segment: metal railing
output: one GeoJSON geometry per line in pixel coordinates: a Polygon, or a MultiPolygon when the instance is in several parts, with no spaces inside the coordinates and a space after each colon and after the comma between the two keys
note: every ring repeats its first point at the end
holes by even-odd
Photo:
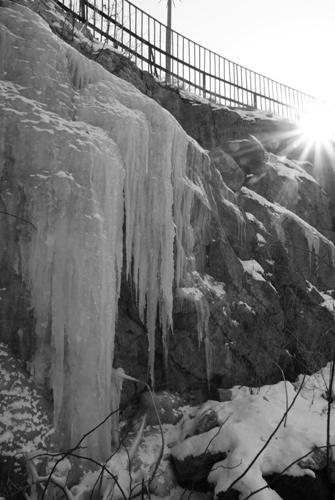
{"type": "Polygon", "coordinates": [[[133,60],[143,70],[149,72],[162,81],[223,105],[263,110],[295,121],[300,119],[306,113],[331,111],[335,115],[335,106],[273,80],[233,62],[213,52],[172,30],[168,30],[166,26],[127,0],[56,0],[59,5],[92,30],[94,38],[103,43],[111,44],[133,60]],[[169,35],[171,42],[171,54],[166,53],[166,40],[169,35]]]}

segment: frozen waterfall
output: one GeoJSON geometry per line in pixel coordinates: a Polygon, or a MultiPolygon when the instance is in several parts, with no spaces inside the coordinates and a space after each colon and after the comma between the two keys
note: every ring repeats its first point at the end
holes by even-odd
{"type": "MultiPolygon", "coordinates": [[[[123,264],[135,285],[140,315],[148,328],[151,374],[153,379],[154,339],[158,311],[164,339],[172,323],[172,290],[186,279],[193,236],[189,221],[189,209],[193,194],[192,184],[186,178],[187,149],[193,144],[171,115],[125,82],[115,77],[58,39],[39,16],[21,5],[12,4],[2,10],[5,14],[1,20],[2,54],[0,65],[1,79],[0,122],[1,134],[2,180],[7,184],[1,199],[8,212],[16,213],[20,205],[24,217],[33,223],[37,230],[22,225],[18,230],[18,253],[11,258],[31,291],[35,322],[36,350],[32,365],[32,375],[38,384],[46,385],[53,390],[55,426],[64,449],[74,446],[82,436],[104,419],[111,410],[111,378],[117,305],[123,264]],[[175,278],[174,245],[176,249],[177,274],[175,278]],[[127,261],[123,263],[123,241],[127,261]]],[[[112,433],[109,421],[87,438],[88,454],[95,459],[106,459],[111,451],[107,433],[112,433]]]]}

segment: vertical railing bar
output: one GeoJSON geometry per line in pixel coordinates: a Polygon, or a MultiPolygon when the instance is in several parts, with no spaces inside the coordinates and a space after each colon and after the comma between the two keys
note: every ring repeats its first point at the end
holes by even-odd
{"type": "Polygon", "coordinates": [[[233,84],[234,82],[233,89],[234,93],[233,94],[234,103],[233,103],[235,107],[236,105],[236,84],[236,65],[237,64],[233,63],[233,70],[232,75],[233,73],[233,84]]]}
{"type": "Polygon", "coordinates": [[[108,0],[107,3],[107,14],[109,17],[107,26],[108,34],[111,35],[112,35],[111,30],[111,25],[112,21],[111,20],[113,16],[113,14],[112,10],[110,6],[110,0],[108,0]]]}
{"type": "Polygon", "coordinates": [[[189,60],[190,64],[187,69],[188,71],[188,80],[191,81],[191,67],[190,69],[191,61],[191,53],[190,44],[190,40],[188,39],[187,47],[188,55],[189,60]]]}
{"type": "MultiPolygon", "coordinates": [[[[190,61],[192,61],[192,66],[194,66],[194,50],[192,50],[192,42],[190,41],[188,42],[188,46],[190,61]]],[[[192,78],[193,72],[190,67],[188,70],[189,74],[189,79],[191,83],[193,80],[192,78]]],[[[192,88],[191,86],[190,88],[192,88]]]]}
{"type": "Polygon", "coordinates": [[[248,99],[249,91],[248,93],[249,88],[248,81],[247,72],[246,68],[243,68],[244,80],[242,80],[242,83],[245,90],[243,92],[243,101],[246,106],[248,105],[248,99]]]}
{"type": "Polygon", "coordinates": [[[122,1],[121,4],[121,22],[122,26],[121,33],[121,43],[123,46],[124,42],[124,1],[122,1]]]}
{"type": "Polygon", "coordinates": [[[202,78],[201,75],[201,48],[198,44],[198,60],[197,67],[199,68],[198,75],[198,94],[201,95],[202,78]]]}
{"type": "Polygon", "coordinates": [[[237,72],[238,70],[236,62],[233,67],[234,69],[234,96],[235,104],[234,102],[235,107],[237,105],[236,101],[238,101],[238,89],[236,85],[237,85],[237,72]]]}
{"type": "MultiPolygon", "coordinates": [[[[179,35],[177,32],[177,53],[176,72],[178,76],[178,79],[181,76],[179,60],[179,35]]],[[[184,85],[184,83],[181,84],[184,85]]]]}
{"type": "Polygon", "coordinates": [[[114,32],[115,46],[118,47],[117,38],[118,40],[117,33],[117,0],[115,0],[115,19],[114,32]]]}
{"type": "MultiPolygon", "coordinates": [[[[272,99],[275,99],[275,83],[272,79],[271,81],[272,93],[272,99]]],[[[273,110],[274,114],[276,111],[276,104],[273,100],[272,102],[273,110]]]]}
{"type": "MultiPolygon", "coordinates": [[[[132,42],[133,44],[132,37],[132,22],[131,7],[129,3],[128,4],[128,19],[130,32],[131,32],[129,36],[129,49],[133,48],[132,47],[132,42]]],[[[136,38],[135,40],[135,45],[136,43],[136,38]]],[[[135,48],[136,50],[136,45],[135,48]]],[[[135,59],[136,61],[136,56],[135,59]]],[[[130,55],[130,52],[129,53],[130,55]]]]}
{"type": "MultiPolygon", "coordinates": [[[[290,103],[288,103],[287,92],[287,88],[285,85],[284,89],[285,103],[288,104],[290,103]]],[[[286,105],[286,109],[285,107],[287,114],[289,110],[288,109],[286,105]]],[[[286,116],[287,118],[289,117],[287,116],[286,116]]]]}
{"type": "Polygon", "coordinates": [[[160,32],[159,36],[160,42],[160,48],[161,50],[159,51],[160,63],[160,78],[162,78],[162,69],[161,71],[162,65],[162,25],[161,22],[159,26],[160,32]]]}
{"type": "MultiPolygon", "coordinates": [[[[255,80],[255,84],[256,94],[261,92],[258,91],[259,87],[259,85],[257,88],[257,73],[254,73],[255,80]]],[[[259,100],[257,94],[255,97],[255,106],[257,110],[258,108],[258,102],[259,100]]]]}
{"type": "Polygon", "coordinates": [[[217,74],[216,67],[217,69],[216,62],[216,56],[214,53],[214,60],[213,58],[214,68],[214,94],[215,92],[214,98],[216,102],[216,98],[217,100],[216,94],[220,92],[217,92],[217,84],[218,80],[217,78],[217,74]]]}
{"type": "MultiPolygon", "coordinates": [[[[143,39],[143,11],[141,11],[141,39],[143,39]]],[[[143,49],[144,51],[143,42],[141,45],[141,57],[142,55],[141,64],[141,68],[143,71],[143,49]]]]}
{"type": "Polygon", "coordinates": [[[95,38],[95,33],[96,27],[95,23],[96,17],[96,0],[94,0],[94,3],[93,8],[94,6],[93,13],[93,38],[95,38]]]}
{"type": "Polygon", "coordinates": [[[208,59],[209,57],[208,64],[208,73],[210,74],[209,79],[209,84],[208,82],[209,90],[208,88],[209,94],[209,99],[213,97],[212,95],[213,89],[213,79],[214,75],[212,73],[212,69],[211,71],[212,65],[212,57],[213,53],[210,51],[208,51],[208,59]]]}
{"type": "MultiPolygon", "coordinates": [[[[148,26],[147,33],[148,31],[147,40],[150,45],[151,40],[150,37],[150,24],[151,18],[149,15],[147,21],[148,22],[148,26]]],[[[147,47],[147,58],[149,61],[151,60],[150,51],[151,50],[149,44],[147,47]]],[[[151,63],[147,63],[147,71],[149,71],[151,65],[149,64],[151,63]]]]}
{"type": "MultiPolygon", "coordinates": [[[[197,63],[197,55],[196,46],[194,43],[194,66],[196,69],[197,63]]],[[[196,84],[197,82],[196,77],[197,79],[197,74],[196,70],[195,68],[194,74],[194,83],[196,84]]],[[[197,90],[195,86],[194,91],[196,94],[197,92],[197,90]]]]}
{"type": "MultiPolygon", "coordinates": [[[[220,97],[220,101],[218,102],[222,103],[221,99],[222,95],[222,78],[224,81],[224,66],[221,74],[222,67],[222,63],[223,65],[224,61],[220,55],[219,57],[219,75],[220,79],[219,83],[220,97]]],[[[224,87],[224,84],[223,85],[224,87]]]]}
{"type": "MultiPolygon", "coordinates": [[[[154,63],[154,72],[155,76],[158,76],[158,72],[156,66],[156,58],[157,56],[156,51],[153,47],[154,63]]],[[[157,47],[157,40],[156,27],[157,23],[155,19],[154,26],[154,47],[157,47]]]]}
{"type": "MultiPolygon", "coordinates": [[[[138,50],[136,49],[138,49],[137,45],[138,45],[137,39],[136,37],[135,45],[136,43],[135,48],[135,64],[137,64],[137,58],[138,60],[137,56],[138,50]]],[[[137,10],[135,7],[135,35],[137,36],[137,10]]]]}
{"type": "MultiPolygon", "coordinates": [[[[182,59],[184,62],[185,58],[185,37],[183,37],[182,40],[182,59]]],[[[185,78],[185,64],[183,64],[182,67],[182,77],[185,78]]]]}
{"type": "MultiPolygon", "coordinates": [[[[104,33],[103,24],[103,18],[104,20],[103,16],[100,15],[100,34],[99,39],[100,37],[100,42],[102,42],[103,36],[102,34],[104,33]]],[[[103,10],[103,6],[102,4],[101,10],[103,10]]]]}
{"type": "MultiPolygon", "coordinates": [[[[280,101],[279,97],[279,93],[278,82],[275,82],[276,96],[276,100],[279,101],[280,101]]],[[[279,102],[277,102],[277,106],[278,114],[280,114],[280,106],[279,102]]]]}
{"type": "Polygon", "coordinates": [[[236,89],[238,105],[239,103],[240,98],[239,93],[239,67],[236,63],[235,68],[235,70],[236,82],[235,82],[237,86],[236,89]]]}
{"type": "Polygon", "coordinates": [[[206,49],[203,49],[204,56],[203,69],[202,87],[203,89],[203,97],[206,98],[206,78],[205,74],[206,70],[206,49]]]}
{"type": "MultiPolygon", "coordinates": [[[[228,82],[231,82],[231,74],[230,61],[226,61],[228,62],[228,82]]],[[[232,89],[230,84],[228,84],[229,94],[229,99],[231,99],[231,91],[232,89]]]]}
{"type": "Polygon", "coordinates": [[[174,72],[175,61],[174,56],[174,33],[175,32],[171,31],[171,72],[174,72]]]}

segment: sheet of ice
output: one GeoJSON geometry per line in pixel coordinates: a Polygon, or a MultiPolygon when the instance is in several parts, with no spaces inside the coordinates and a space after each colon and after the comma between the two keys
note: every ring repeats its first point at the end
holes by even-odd
{"type": "MultiPolygon", "coordinates": [[[[185,284],[192,266],[193,234],[189,219],[193,196],[206,196],[196,179],[186,179],[187,151],[192,142],[170,114],[125,82],[115,77],[56,37],[38,15],[16,3],[2,9],[1,28],[3,53],[8,57],[1,60],[1,115],[1,134],[11,137],[10,146],[13,152],[12,185],[4,202],[9,211],[24,190],[26,216],[37,229],[28,237],[19,238],[20,254],[19,261],[24,279],[30,285],[36,323],[36,350],[32,375],[38,384],[48,383],[53,390],[55,424],[67,448],[76,444],[82,436],[105,418],[111,410],[111,371],[114,348],[115,323],[123,262],[123,240],[125,244],[126,266],[134,281],[140,314],[148,329],[151,375],[153,380],[155,328],[158,305],[164,340],[172,321],[172,292],[174,276],[174,241],[176,235],[176,284],[185,284]]],[[[103,459],[110,455],[110,444],[107,438],[112,425],[108,422],[87,438],[87,452],[92,458],[103,459]]],[[[200,162],[203,151],[198,147],[194,157],[200,162]]],[[[198,311],[201,317],[206,318],[206,309],[198,311]]]]}

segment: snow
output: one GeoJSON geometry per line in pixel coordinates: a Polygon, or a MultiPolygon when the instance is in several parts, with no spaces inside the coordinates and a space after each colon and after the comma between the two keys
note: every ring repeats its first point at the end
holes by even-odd
{"type": "Polygon", "coordinates": [[[318,184],[315,178],[306,172],[305,169],[300,166],[301,162],[294,160],[290,160],[285,157],[273,155],[272,153],[269,153],[269,159],[265,164],[269,165],[277,171],[278,175],[285,177],[293,181],[298,181],[302,182],[303,179],[310,181],[314,184],[318,184]]]}
{"type": "Polygon", "coordinates": [[[256,233],[256,236],[258,245],[262,247],[263,246],[266,244],[266,240],[264,238],[260,233],[256,233]]]}
{"type": "Polygon", "coordinates": [[[260,264],[255,260],[248,260],[246,261],[240,260],[241,263],[245,272],[251,275],[255,280],[260,281],[266,281],[263,277],[262,275],[264,274],[264,270],[260,264]]]}
{"type": "Polygon", "coordinates": [[[328,310],[331,314],[335,315],[335,301],[332,296],[331,294],[334,290],[328,290],[327,293],[321,291],[316,287],[306,280],[307,286],[307,291],[310,292],[314,290],[318,293],[323,300],[320,304],[321,307],[323,307],[328,310]]]}
{"type": "Polygon", "coordinates": [[[217,296],[219,297],[223,297],[226,293],[223,283],[220,283],[214,280],[214,278],[206,274],[205,274],[201,281],[202,281],[202,283],[206,288],[217,296]]]}
{"type": "MultiPolygon", "coordinates": [[[[232,389],[231,401],[226,402],[208,401],[201,406],[190,411],[179,424],[181,428],[179,443],[171,449],[172,456],[182,461],[191,456],[196,457],[204,453],[215,453],[224,451],[228,454],[225,459],[214,464],[207,479],[214,484],[216,495],[227,490],[229,486],[245,472],[244,477],[239,479],[233,488],[239,491],[241,500],[257,489],[265,487],[263,491],[252,495],[255,500],[281,499],[281,497],[268,487],[263,476],[284,471],[288,467],[285,473],[294,476],[315,475],[308,467],[313,448],[325,446],[326,440],[327,415],[326,414],[327,402],[322,396],[327,391],[331,364],[311,376],[300,376],[297,382],[293,385],[287,382],[281,382],[275,385],[252,388],[236,386],[232,389]],[[197,424],[203,415],[211,409],[217,413],[219,426],[199,435],[194,435],[197,424]],[[294,400],[293,406],[289,410],[285,426],[284,413],[294,400]],[[286,389],[289,397],[286,403],[286,389]]],[[[332,414],[331,423],[331,444],[335,442],[335,421],[332,414]]],[[[332,455],[335,459],[335,453],[333,448],[332,455]]]]}
{"type": "Polygon", "coordinates": [[[250,312],[254,313],[255,315],[255,312],[253,308],[249,305],[246,303],[242,301],[240,301],[239,300],[238,305],[242,305],[244,307],[250,312]]]}
{"type": "MultiPolygon", "coordinates": [[[[277,384],[253,388],[238,385],[230,389],[231,401],[210,401],[196,407],[185,406],[180,408],[184,416],[176,425],[164,424],[162,428],[164,435],[164,449],[159,426],[147,426],[130,467],[128,463],[130,447],[135,438],[135,434],[129,434],[117,452],[113,454],[106,467],[117,476],[119,485],[126,491],[138,484],[148,480],[161,451],[163,455],[156,482],[150,487],[153,500],[158,500],[157,494],[171,500],[186,494],[185,490],[175,484],[176,480],[169,463],[169,456],[182,460],[208,453],[226,452],[227,457],[213,465],[207,479],[214,485],[216,495],[224,491],[237,479],[234,489],[240,492],[239,500],[243,499],[255,490],[265,487],[264,491],[253,494],[255,500],[282,499],[274,491],[268,488],[263,476],[275,473],[282,473],[297,476],[307,475],[315,476],[309,467],[313,467],[313,449],[325,447],[327,432],[327,416],[329,384],[332,365],[330,364],[311,376],[300,375],[294,384],[284,381],[277,384]],[[214,410],[218,418],[218,426],[200,434],[196,433],[197,425],[202,417],[208,410],[214,410]],[[284,416],[288,408],[286,424],[284,416]],[[246,471],[243,479],[239,476],[246,471]]],[[[38,395],[31,384],[23,387],[22,372],[5,369],[5,364],[13,366],[13,361],[7,346],[0,344],[1,377],[3,381],[9,377],[7,394],[5,394],[6,409],[0,418],[1,443],[6,442],[6,448],[13,446],[13,456],[17,451],[17,436],[19,432],[24,438],[20,444],[20,452],[47,449],[45,439],[51,431],[39,406],[38,395]],[[27,412],[31,412],[35,415],[28,426],[27,412]],[[29,440],[31,430],[36,436],[29,440]]],[[[78,485],[72,487],[72,493],[77,497],[84,491],[91,491],[99,475],[99,471],[86,473],[78,485]]],[[[330,443],[335,445],[335,419],[332,408],[330,423],[330,443]]],[[[113,498],[122,498],[115,487],[113,498]]],[[[331,448],[332,459],[335,460],[335,448],[331,448]]]]}
{"type": "MultiPolygon", "coordinates": [[[[71,180],[74,180],[73,175],[65,172],[63,171],[59,171],[55,173],[55,177],[56,176],[64,178],[67,178],[71,180]]],[[[46,178],[46,176],[43,177],[46,178]]]]}
{"type": "Polygon", "coordinates": [[[18,452],[35,449],[46,449],[50,442],[49,438],[53,433],[52,423],[48,414],[46,405],[40,392],[37,391],[34,386],[26,377],[16,360],[6,345],[0,342],[0,376],[1,382],[0,443],[2,450],[6,450],[6,456],[15,456],[18,452]]]}
{"type": "Polygon", "coordinates": [[[266,232],[265,226],[264,226],[262,222],[257,219],[254,215],[248,212],[246,212],[247,219],[251,222],[255,223],[262,231],[266,232]]]}

